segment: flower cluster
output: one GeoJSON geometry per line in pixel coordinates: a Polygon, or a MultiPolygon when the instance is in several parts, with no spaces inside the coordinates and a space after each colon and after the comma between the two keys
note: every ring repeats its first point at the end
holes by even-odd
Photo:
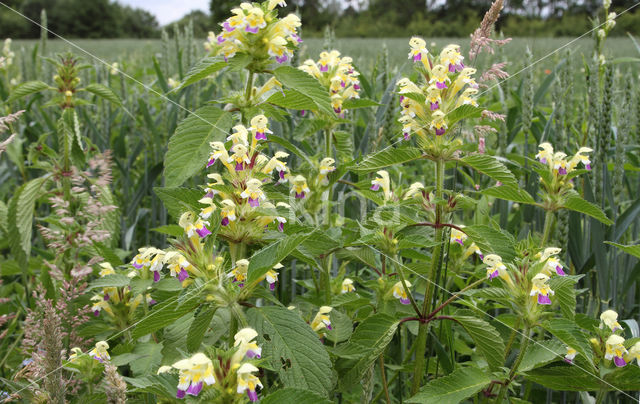
{"type": "Polygon", "coordinates": [[[260,370],[249,361],[256,359],[260,359],[262,350],[255,341],[258,334],[253,328],[243,328],[234,335],[234,345],[231,352],[233,352],[230,360],[226,360],[221,357],[215,362],[221,364],[217,369],[208,356],[200,352],[187,359],[183,359],[170,366],[163,366],[158,370],[158,374],[169,372],[175,369],[179,371],[179,379],[176,397],[183,398],[187,395],[198,396],[205,385],[210,386],[214,385],[226,392],[233,391],[226,388],[235,384],[236,394],[246,394],[251,402],[258,401],[257,387],[262,388],[262,384],[254,373],[260,370]]]}
{"type": "Polygon", "coordinates": [[[286,5],[285,1],[269,0],[260,4],[244,2],[230,11],[234,14],[222,23],[222,31],[218,34],[210,32],[204,49],[215,55],[221,55],[227,60],[238,54],[250,55],[255,61],[268,62],[270,58],[274,58],[276,62],[283,63],[293,56],[293,52],[302,41],[298,35],[297,30],[301,23],[299,17],[294,14],[290,14],[283,18],[278,18],[276,7],[286,5]]]}
{"type": "Polygon", "coordinates": [[[469,105],[478,106],[475,98],[478,86],[473,77],[477,70],[463,65],[464,58],[460,53],[459,45],[448,45],[443,49],[438,57],[432,57],[426,47],[425,41],[415,36],[409,41],[410,47],[409,58],[417,64],[425,79],[425,83],[415,83],[407,78],[402,78],[398,83],[402,113],[399,121],[403,127],[403,138],[408,141],[413,134],[418,134],[421,138],[428,139],[430,135],[442,136],[450,129],[447,117],[449,113],[462,105],[469,105]]]}
{"type": "Polygon", "coordinates": [[[581,147],[575,155],[571,159],[567,160],[567,155],[562,152],[554,152],[553,146],[549,143],[546,142],[539,145],[540,150],[535,157],[543,164],[547,165],[553,172],[557,176],[565,176],[575,170],[579,163],[582,163],[585,169],[591,170],[591,163],[587,154],[593,151],[592,149],[585,147],[581,147]]]}
{"type": "MultiPolygon", "coordinates": [[[[125,316],[129,319],[133,319],[133,314],[138,306],[145,300],[148,305],[152,305],[156,303],[149,294],[139,294],[135,295],[130,288],[105,287],[101,290],[90,299],[93,303],[91,309],[96,317],[102,312],[106,313],[110,318],[115,318],[121,315],[125,316]]],[[[100,263],[100,277],[111,275],[116,273],[113,267],[108,263],[100,263]]],[[[135,277],[137,274],[133,271],[128,277],[135,277]]]]}
{"type": "Polygon", "coordinates": [[[333,108],[336,114],[341,115],[343,111],[343,102],[350,99],[359,98],[360,83],[358,78],[359,74],[352,65],[352,58],[346,56],[341,58],[338,50],[333,50],[329,52],[325,51],[320,54],[320,58],[317,62],[311,59],[306,60],[299,68],[301,70],[316,78],[328,91],[330,95],[333,108]]]}
{"type": "Polygon", "coordinates": [[[6,69],[13,64],[13,60],[16,54],[10,49],[12,41],[11,38],[7,38],[4,43],[2,51],[0,55],[0,70],[6,69]]]}
{"type": "MultiPolygon", "coordinates": [[[[612,360],[616,367],[624,367],[627,363],[626,359],[632,360],[624,344],[625,339],[618,333],[623,330],[617,320],[618,316],[618,313],[612,310],[605,310],[600,316],[601,322],[600,329],[610,329],[611,334],[607,339],[605,345],[605,354],[604,358],[608,360],[612,360]]],[[[635,358],[637,358],[639,345],[633,347],[635,358]]]]}
{"type": "MultiPolygon", "coordinates": [[[[465,243],[468,237],[463,231],[464,226],[461,225],[459,230],[455,228],[452,229],[450,235],[450,242],[459,244],[460,246],[465,247],[465,243]]],[[[484,259],[484,255],[475,243],[476,242],[472,242],[469,246],[465,248],[463,255],[463,259],[466,259],[475,253],[482,260],[484,259]]]]}
{"type": "Polygon", "coordinates": [[[333,310],[331,306],[321,306],[318,311],[316,315],[313,319],[311,323],[311,328],[321,336],[325,336],[324,331],[327,330],[332,330],[331,322],[329,317],[329,313],[333,310]]]}

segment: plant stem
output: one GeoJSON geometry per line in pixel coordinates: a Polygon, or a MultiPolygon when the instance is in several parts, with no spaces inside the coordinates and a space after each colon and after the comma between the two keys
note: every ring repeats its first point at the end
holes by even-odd
{"type": "MultiPolygon", "coordinates": [[[[439,158],[436,162],[436,180],[435,197],[438,202],[436,206],[435,246],[432,253],[431,262],[431,268],[424,296],[423,308],[422,313],[423,317],[431,311],[431,307],[435,284],[437,280],[436,277],[440,263],[440,256],[442,247],[443,235],[443,227],[438,225],[442,222],[443,208],[439,201],[443,197],[445,161],[439,158]]],[[[416,351],[414,372],[414,376],[411,390],[412,396],[418,392],[423,378],[425,358],[426,345],[429,323],[420,323],[416,344],[416,351]]]]}
{"type": "Polygon", "coordinates": [[[510,372],[509,377],[502,386],[499,393],[498,398],[495,402],[498,404],[502,403],[508,390],[508,387],[515,377],[519,366],[523,359],[530,341],[530,328],[527,324],[522,334],[522,338],[520,346],[520,350],[518,356],[513,364],[510,372]]]}
{"type": "Polygon", "coordinates": [[[249,100],[250,101],[252,93],[254,77],[254,73],[253,72],[249,72],[249,74],[245,91],[245,98],[248,104],[249,100]]]}
{"type": "Polygon", "coordinates": [[[596,398],[595,404],[600,404],[603,402],[606,395],[606,390],[602,388],[598,391],[596,398]]]}
{"type": "Polygon", "coordinates": [[[544,248],[547,244],[548,243],[551,235],[551,231],[553,227],[555,216],[554,212],[550,210],[547,210],[546,212],[543,232],[543,236],[542,240],[541,245],[544,248]]]}
{"type": "Polygon", "coordinates": [[[391,404],[388,388],[385,369],[384,364],[384,353],[382,353],[379,358],[379,363],[382,381],[383,388],[385,396],[386,402],[387,404],[391,404]]]}

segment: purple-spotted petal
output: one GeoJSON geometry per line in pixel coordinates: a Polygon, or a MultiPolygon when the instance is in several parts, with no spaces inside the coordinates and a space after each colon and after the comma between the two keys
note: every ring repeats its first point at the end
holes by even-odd
{"type": "Polygon", "coordinates": [[[204,226],[200,229],[196,229],[196,233],[202,238],[206,237],[207,235],[211,234],[211,233],[207,227],[203,225],[204,226]]]}
{"type": "Polygon", "coordinates": [[[229,218],[227,217],[225,217],[221,219],[221,225],[223,226],[227,226],[229,223],[229,218]]]}
{"type": "Polygon", "coordinates": [[[178,389],[177,391],[176,398],[177,398],[181,399],[185,397],[186,391],[184,390],[178,389]]]}
{"type": "Polygon", "coordinates": [[[550,305],[551,303],[551,301],[548,295],[545,295],[540,293],[538,294],[538,298],[537,300],[539,304],[544,305],[550,305]]]}
{"type": "Polygon", "coordinates": [[[215,162],[216,160],[215,158],[211,158],[213,159],[208,160],[206,167],[208,168],[212,166],[215,162]]]}
{"type": "Polygon", "coordinates": [[[250,206],[256,208],[254,207],[259,207],[260,203],[258,198],[248,198],[248,202],[250,206]]]}
{"type": "Polygon", "coordinates": [[[441,82],[436,82],[436,88],[439,89],[444,89],[449,87],[447,85],[446,82],[443,81],[441,82]]]}
{"type": "Polygon", "coordinates": [[[380,189],[380,185],[376,183],[372,185],[370,189],[374,191],[378,191],[380,189]]]}
{"type": "Polygon", "coordinates": [[[243,162],[238,162],[237,164],[236,162],[235,170],[238,171],[242,171],[244,170],[244,166],[243,162]]]}
{"type": "Polygon", "coordinates": [[[614,357],[614,362],[617,367],[623,367],[626,365],[626,361],[621,357],[616,357],[618,356],[614,357]]]}
{"type": "Polygon", "coordinates": [[[259,27],[255,27],[253,28],[248,25],[247,25],[245,29],[245,31],[255,34],[259,31],[259,27]]]}
{"type": "Polygon", "coordinates": [[[410,300],[407,296],[407,298],[401,298],[399,299],[402,304],[406,305],[410,304],[410,300]]]}
{"type": "Polygon", "coordinates": [[[257,131],[256,134],[255,139],[258,140],[267,140],[267,137],[265,133],[263,132],[257,131]]]}
{"type": "Polygon", "coordinates": [[[159,271],[153,271],[154,273],[154,282],[158,282],[160,279],[160,275],[159,271]]]}
{"type": "Polygon", "coordinates": [[[178,275],[178,277],[179,281],[182,282],[189,277],[189,275],[187,271],[183,268],[182,267],[178,275]]]}
{"type": "Polygon", "coordinates": [[[437,136],[439,136],[443,135],[446,131],[446,129],[444,128],[436,128],[436,131],[435,132],[437,136]]]}
{"type": "Polygon", "coordinates": [[[556,273],[561,276],[565,276],[567,274],[563,271],[563,267],[561,265],[557,265],[556,268],[556,273]]]}
{"type": "Polygon", "coordinates": [[[431,112],[432,111],[439,109],[439,102],[431,102],[430,105],[431,112]]]}
{"type": "Polygon", "coordinates": [[[200,383],[192,383],[189,387],[186,392],[191,395],[196,396],[200,393],[203,387],[203,382],[198,382],[200,383]]]}
{"type": "Polygon", "coordinates": [[[100,310],[94,310],[94,311],[93,313],[95,317],[96,315],[96,317],[100,315],[100,310]]]}
{"type": "Polygon", "coordinates": [[[301,193],[296,192],[295,194],[295,198],[298,199],[304,199],[305,197],[305,192],[299,192],[301,193]]]}

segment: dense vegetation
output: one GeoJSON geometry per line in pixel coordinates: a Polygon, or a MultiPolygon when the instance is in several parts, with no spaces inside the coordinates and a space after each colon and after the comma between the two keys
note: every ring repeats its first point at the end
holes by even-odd
{"type": "Polygon", "coordinates": [[[0,394],[2,402],[56,403],[75,402],[354,403],[371,402],[446,403],[635,402],[640,385],[640,282],[640,200],[639,45],[635,39],[609,39],[618,22],[607,1],[599,7],[589,41],[554,52],[529,51],[522,43],[493,35],[503,2],[496,0],[464,46],[415,36],[393,42],[393,49],[353,42],[339,50],[330,29],[323,41],[300,42],[300,20],[272,0],[236,8],[204,43],[194,40],[193,25],[164,34],[156,49],[106,60],[69,53],[52,54],[46,34],[38,44],[5,42],[0,54],[0,394]]]}

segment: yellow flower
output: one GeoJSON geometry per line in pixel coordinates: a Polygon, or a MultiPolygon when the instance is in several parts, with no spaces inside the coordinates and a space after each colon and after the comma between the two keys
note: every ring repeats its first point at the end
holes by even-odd
{"type": "Polygon", "coordinates": [[[623,337],[614,334],[607,339],[606,344],[605,359],[609,360],[613,359],[614,363],[617,367],[622,367],[626,365],[624,357],[628,352],[624,346],[625,339],[623,337]]]}
{"type": "Polygon", "coordinates": [[[341,288],[341,293],[343,294],[356,291],[355,290],[355,288],[353,285],[353,280],[352,280],[349,278],[345,278],[342,283],[341,288]]]}
{"type": "Polygon", "coordinates": [[[311,327],[314,331],[318,332],[324,329],[332,330],[330,319],[328,315],[332,310],[332,307],[326,306],[321,306],[318,312],[311,323],[311,327]]]}
{"type": "Polygon", "coordinates": [[[611,332],[615,332],[623,329],[620,325],[617,320],[618,316],[618,313],[612,310],[605,310],[600,316],[601,321],[600,328],[603,328],[603,324],[610,328],[611,332]]]}
{"type": "MultiPolygon", "coordinates": [[[[405,289],[405,287],[403,287],[402,282],[397,282],[392,288],[392,293],[395,298],[399,299],[400,303],[404,304],[405,305],[410,304],[410,300],[405,289]]],[[[412,284],[408,281],[405,281],[405,285],[407,290],[411,288],[412,284]]]]}

